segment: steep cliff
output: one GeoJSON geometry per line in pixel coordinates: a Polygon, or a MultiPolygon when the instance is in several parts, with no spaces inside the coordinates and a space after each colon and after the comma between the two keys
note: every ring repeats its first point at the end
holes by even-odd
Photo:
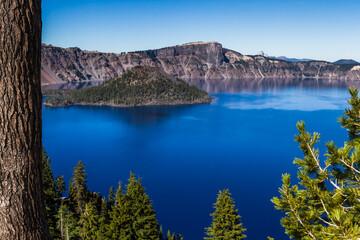
{"type": "Polygon", "coordinates": [[[42,83],[46,84],[75,81],[85,81],[108,80],[121,76],[125,71],[136,66],[150,66],[157,67],[161,69],[172,76],[187,80],[195,79],[214,80],[248,78],[306,78],[343,79],[356,80],[360,79],[360,65],[337,65],[332,63],[320,61],[300,62],[290,62],[272,59],[261,56],[247,56],[231,50],[223,48],[222,45],[216,42],[196,42],[154,50],[141,51],[117,54],[113,53],[104,53],[93,51],[84,51],[77,48],[63,48],[42,44],[42,83]]]}

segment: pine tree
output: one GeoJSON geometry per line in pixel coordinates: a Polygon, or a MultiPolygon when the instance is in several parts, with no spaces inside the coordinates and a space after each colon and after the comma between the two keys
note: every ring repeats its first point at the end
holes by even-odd
{"type": "Polygon", "coordinates": [[[171,230],[168,230],[166,240],[172,240],[172,235],[170,231],[171,230]]]}
{"type": "Polygon", "coordinates": [[[159,240],[164,240],[163,235],[163,230],[162,225],[160,225],[159,230],[159,240]]]}
{"type": "Polygon", "coordinates": [[[176,240],[183,240],[183,238],[181,234],[179,232],[176,237],[176,240]]]}
{"type": "Polygon", "coordinates": [[[60,176],[58,176],[55,181],[55,187],[56,203],[57,207],[59,207],[61,203],[61,199],[64,195],[66,191],[66,188],[64,180],[64,176],[62,175],[60,176]]]}
{"type": "Polygon", "coordinates": [[[111,239],[125,239],[123,240],[131,239],[129,240],[135,239],[135,235],[132,229],[132,222],[131,207],[130,202],[126,200],[126,195],[123,193],[121,184],[119,181],[119,186],[116,192],[116,196],[115,203],[111,210],[109,214],[110,216],[110,221],[107,232],[107,236],[111,239]]]}
{"type": "Polygon", "coordinates": [[[133,230],[135,234],[137,240],[158,239],[159,233],[159,227],[155,212],[152,207],[151,201],[146,193],[144,188],[141,183],[141,179],[136,180],[135,175],[131,173],[129,179],[129,183],[127,186],[127,191],[126,195],[131,203],[132,218],[132,222],[133,230]]]}
{"type": "Polygon", "coordinates": [[[111,186],[108,197],[108,202],[109,206],[113,206],[115,203],[115,195],[113,186],[111,186]]]}
{"type": "Polygon", "coordinates": [[[287,234],[293,239],[356,239],[360,237],[360,146],[360,102],[357,89],[349,89],[351,98],[348,102],[352,108],[345,110],[344,115],[339,120],[342,127],[347,128],[349,135],[349,141],[344,143],[343,147],[339,148],[335,146],[334,142],[330,142],[326,144],[327,148],[326,159],[325,163],[321,163],[320,159],[319,150],[315,148],[315,144],[319,142],[320,134],[316,133],[311,134],[305,130],[305,126],[304,122],[297,123],[299,134],[294,137],[304,154],[303,159],[295,159],[294,162],[299,168],[298,175],[300,186],[296,185],[291,186],[289,173],[282,176],[283,186],[279,190],[281,197],[274,197],[272,201],[277,209],[281,210],[287,214],[282,218],[281,223],[285,229],[287,234]]]}
{"type": "Polygon", "coordinates": [[[80,222],[81,228],[80,235],[82,239],[96,240],[99,239],[98,236],[100,228],[100,217],[94,205],[90,203],[90,204],[86,203],[85,205],[85,209],[84,213],[80,218],[80,222]]]}
{"type": "Polygon", "coordinates": [[[99,222],[99,229],[96,235],[98,240],[104,240],[108,239],[107,236],[107,227],[109,223],[109,222],[108,203],[104,197],[102,200],[100,215],[99,222]]]}
{"type": "Polygon", "coordinates": [[[77,165],[74,169],[73,172],[73,176],[70,182],[69,191],[72,209],[73,207],[77,214],[79,216],[83,215],[85,210],[85,206],[89,199],[89,192],[86,185],[87,180],[85,167],[82,161],[79,161],[77,165]]]}
{"type": "Polygon", "coordinates": [[[60,233],[60,239],[63,240],[79,239],[79,229],[77,221],[75,217],[75,215],[65,203],[62,203],[59,208],[57,216],[57,228],[60,233]]]}
{"type": "Polygon", "coordinates": [[[226,190],[220,191],[217,198],[217,202],[214,205],[215,211],[211,215],[213,219],[211,226],[212,227],[206,228],[207,232],[205,233],[210,237],[205,237],[205,239],[210,240],[234,240],[243,239],[246,237],[243,233],[246,229],[242,225],[240,221],[240,217],[237,210],[236,211],[234,201],[231,197],[227,188],[226,190]]]}
{"type": "Polygon", "coordinates": [[[54,238],[56,235],[56,204],[57,200],[56,191],[56,184],[54,179],[53,172],[50,165],[50,159],[47,154],[44,148],[42,150],[42,179],[43,189],[45,197],[45,202],[47,217],[47,222],[49,229],[50,235],[54,238]]]}

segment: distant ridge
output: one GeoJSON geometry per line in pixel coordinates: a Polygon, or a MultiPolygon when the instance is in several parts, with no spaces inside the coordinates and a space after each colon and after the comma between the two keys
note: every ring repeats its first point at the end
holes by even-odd
{"type": "Polygon", "coordinates": [[[334,64],[360,64],[360,63],[352,59],[341,59],[339,60],[334,62],[334,64]]]}
{"type": "Polygon", "coordinates": [[[294,58],[290,58],[283,56],[276,57],[274,56],[270,56],[267,54],[263,52],[265,51],[260,51],[258,54],[258,55],[273,59],[281,60],[291,62],[302,62],[317,61],[313,59],[301,58],[303,59],[294,58]]]}
{"type": "Polygon", "coordinates": [[[304,62],[317,61],[313,59],[301,58],[303,59],[292,58],[288,58],[284,56],[278,56],[280,57],[275,57],[275,59],[276,59],[292,62],[304,62]]]}
{"type": "Polygon", "coordinates": [[[180,78],[186,81],[190,81],[193,79],[203,79],[203,81],[220,81],[224,79],[242,79],[247,78],[251,79],[274,78],[280,79],[307,78],[341,79],[360,80],[360,69],[352,66],[353,65],[335,64],[324,61],[295,61],[279,59],[258,55],[252,56],[242,55],[241,53],[225,48],[218,42],[193,42],[180,45],[158,49],[132,52],[126,53],[105,53],[94,51],[84,51],[78,48],[63,48],[42,44],[42,76],[41,80],[43,85],[57,83],[110,80],[119,77],[126,71],[137,66],[146,66],[157,67],[171,76],[180,78]]]}

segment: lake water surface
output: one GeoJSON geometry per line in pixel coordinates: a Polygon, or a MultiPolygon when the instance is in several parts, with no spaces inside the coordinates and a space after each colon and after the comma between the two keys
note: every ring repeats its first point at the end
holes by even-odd
{"type": "Polygon", "coordinates": [[[169,229],[174,232],[180,232],[186,240],[195,240],[204,238],[205,227],[210,226],[212,209],[219,190],[228,188],[234,199],[246,231],[247,239],[266,239],[267,235],[277,239],[288,239],[279,223],[283,214],[275,209],[270,200],[273,196],[278,196],[278,189],[281,185],[281,174],[287,172],[292,175],[295,183],[297,168],[292,164],[293,158],[303,156],[293,139],[296,132],[296,121],[304,120],[309,131],[318,131],[322,137],[319,147],[323,155],[325,142],[334,139],[336,144],[342,145],[347,136],[346,131],[339,126],[337,120],[347,105],[346,101],[348,97],[347,86],[352,84],[333,81],[297,80],[286,82],[238,80],[237,82],[224,82],[220,85],[201,83],[201,87],[213,93],[215,101],[208,105],[157,107],[114,108],[110,107],[87,107],[79,106],[60,108],[43,107],[43,144],[51,159],[55,175],[64,175],[68,183],[73,168],[80,159],[84,162],[88,173],[88,188],[107,196],[110,186],[117,188],[118,180],[126,183],[130,171],[141,177],[165,232],[169,229]]]}

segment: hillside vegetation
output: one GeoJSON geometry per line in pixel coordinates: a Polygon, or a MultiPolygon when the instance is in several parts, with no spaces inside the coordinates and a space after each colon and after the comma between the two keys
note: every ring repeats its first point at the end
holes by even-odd
{"type": "Polygon", "coordinates": [[[136,67],[124,73],[120,78],[107,81],[103,85],[77,90],[46,90],[42,93],[49,96],[45,101],[45,105],[54,106],[85,105],[131,106],[154,105],[170,105],[193,104],[202,104],[211,102],[211,96],[204,91],[192,86],[180,79],[174,78],[157,68],[151,67],[136,67]]]}

